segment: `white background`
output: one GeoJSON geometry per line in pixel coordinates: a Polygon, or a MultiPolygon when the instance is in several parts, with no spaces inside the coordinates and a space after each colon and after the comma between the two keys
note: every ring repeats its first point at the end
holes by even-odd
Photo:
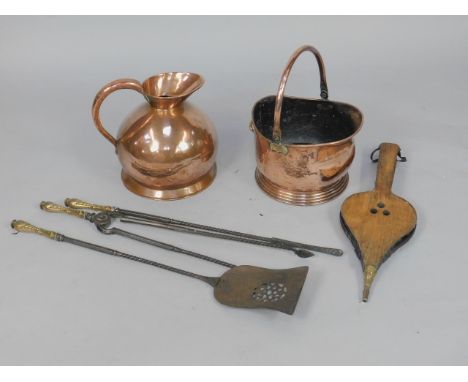
{"type": "MultiPolygon", "coordinates": [[[[3,137],[0,142],[2,228],[0,232],[0,364],[267,364],[467,364],[468,344],[467,256],[464,250],[468,136],[466,119],[468,50],[466,18],[362,17],[167,17],[125,18],[49,17],[25,18],[3,17],[0,21],[0,111],[3,137]],[[218,175],[211,188],[194,197],[178,202],[155,202],[130,194],[120,182],[120,166],[111,145],[94,130],[89,111],[93,97],[102,85],[116,78],[133,77],[140,80],[162,71],[196,71],[204,76],[207,84],[190,98],[213,119],[219,134],[218,175]],[[357,155],[350,171],[350,185],[338,199],[318,207],[295,207],[281,204],[265,196],[254,183],[255,158],[252,133],[247,129],[251,109],[257,99],[275,92],[283,68],[292,51],[304,43],[314,44],[322,53],[326,65],[331,99],[352,103],[364,111],[364,127],[356,138],[357,155]],[[268,311],[234,309],[218,304],[206,284],[167,272],[47,240],[34,235],[12,235],[8,223],[15,217],[76,237],[210,275],[220,275],[224,268],[118,238],[99,235],[91,224],[67,216],[49,215],[37,208],[41,200],[61,201],[67,196],[255,233],[342,248],[346,253],[341,259],[320,255],[305,261],[287,252],[148,229],[138,230],[154,237],[232,262],[282,268],[308,264],[311,269],[294,316],[268,311]],[[382,141],[399,143],[409,162],[398,165],[393,191],[410,201],[418,212],[418,226],[414,238],[390,258],[381,269],[367,304],[359,303],[362,285],[360,265],[338,222],[340,204],[348,194],[372,188],[376,169],[367,156],[382,141]]],[[[303,56],[295,66],[287,91],[291,95],[318,97],[318,74],[314,58],[303,56]]],[[[114,132],[127,113],[142,101],[138,93],[122,92],[110,97],[103,108],[103,123],[114,132]]]]}

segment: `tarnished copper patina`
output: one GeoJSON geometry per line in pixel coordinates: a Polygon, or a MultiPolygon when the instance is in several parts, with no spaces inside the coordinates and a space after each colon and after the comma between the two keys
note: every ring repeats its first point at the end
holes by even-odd
{"type": "Polygon", "coordinates": [[[347,171],[353,160],[355,151],[353,138],[360,129],[363,121],[362,113],[355,107],[349,104],[328,100],[328,91],[324,65],[321,55],[314,47],[306,45],[295,51],[283,72],[276,97],[268,96],[258,101],[253,108],[251,130],[255,133],[257,161],[256,180],[261,189],[278,201],[298,205],[313,205],[326,202],[334,198],[344,191],[348,182],[347,171]],[[316,56],[320,74],[321,99],[309,99],[284,96],[286,84],[292,67],[299,56],[307,50],[316,56]]]}
{"type": "Polygon", "coordinates": [[[204,81],[200,75],[192,73],[169,72],[157,75],[149,78],[142,83],[133,79],[120,79],[105,85],[97,94],[92,107],[92,113],[95,124],[100,133],[116,147],[116,151],[123,168],[122,173],[122,181],[129,190],[139,195],[155,199],[171,200],[183,198],[201,191],[210,185],[216,174],[215,155],[217,142],[214,126],[203,112],[184,100],[202,86],[204,81]],[[113,92],[122,89],[135,90],[143,95],[147,101],[134,111],[124,122],[116,139],[104,129],[99,116],[100,107],[105,98],[113,92]]]}

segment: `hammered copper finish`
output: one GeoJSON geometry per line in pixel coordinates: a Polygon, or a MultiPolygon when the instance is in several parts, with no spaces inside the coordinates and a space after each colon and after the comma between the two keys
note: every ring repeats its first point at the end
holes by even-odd
{"type": "Polygon", "coordinates": [[[203,77],[193,73],[174,73],[170,72],[150,77],[141,84],[133,79],[116,80],[103,87],[97,95],[93,104],[93,118],[97,128],[116,148],[117,154],[122,165],[122,181],[129,190],[139,195],[155,199],[171,200],[183,198],[199,192],[210,185],[216,174],[215,157],[217,142],[214,126],[203,112],[184,100],[203,85],[203,77]],[[111,93],[121,89],[132,89],[142,94],[147,101],[129,115],[123,123],[116,139],[104,129],[99,116],[99,109],[104,99],[111,93]]]}
{"type": "Polygon", "coordinates": [[[360,130],[362,123],[362,113],[352,105],[328,100],[328,90],[323,61],[318,51],[310,46],[302,46],[292,55],[283,73],[276,97],[268,96],[258,101],[253,108],[251,130],[255,133],[257,166],[256,173],[256,180],[261,189],[278,201],[296,205],[313,205],[327,202],[342,193],[348,184],[348,176],[347,171],[355,155],[353,136],[360,130]],[[307,99],[284,96],[285,86],[291,69],[299,55],[307,51],[314,53],[319,66],[320,76],[321,99],[307,99]]]}

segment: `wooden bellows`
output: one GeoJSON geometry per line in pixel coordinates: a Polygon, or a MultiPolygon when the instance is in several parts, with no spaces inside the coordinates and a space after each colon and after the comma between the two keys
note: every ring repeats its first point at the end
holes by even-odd
{"type": "Polygon", "coordinates": [[[370,288],[379,267],[390,255],[410,238],[416,227],[416,211],[409,202],[393,194],[391,190],[398,156],[400,152],[399,146],[392,143],[381,143],[380,148],[380,153],[376,181],[374,190],[355,194],[347,198],[342,205],[340,217],[343,228],[352,242],[363,268],[364,278],[363,301],[367,301],[370,288]]]}

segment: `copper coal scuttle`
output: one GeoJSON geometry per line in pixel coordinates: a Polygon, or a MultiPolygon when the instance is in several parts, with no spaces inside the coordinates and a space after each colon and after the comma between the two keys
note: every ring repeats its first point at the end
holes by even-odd
{"type": "Polygon", "coordinates": [[[255,104],[252,114],[251,130],[255,133],[257,161],[256,180],[261,189],[278,201],[298,205],[314,205],[329,201],[344,191],[348,182],[348,169],[354,157],[355,150],[353,138],[360,129],[363,121],[362,113],[355,107],[350,104],[328,100],[328,90],[323,60],[318,50],[311,46],[306,45],[296,50],[290,59],[282,75],[277,95],[263,98],[255,104]],[[299,56],[307,50],[316,56],[320,74],[321,99],[308,99],[284,96],[285,87],[292,67],[299,56]]]}

